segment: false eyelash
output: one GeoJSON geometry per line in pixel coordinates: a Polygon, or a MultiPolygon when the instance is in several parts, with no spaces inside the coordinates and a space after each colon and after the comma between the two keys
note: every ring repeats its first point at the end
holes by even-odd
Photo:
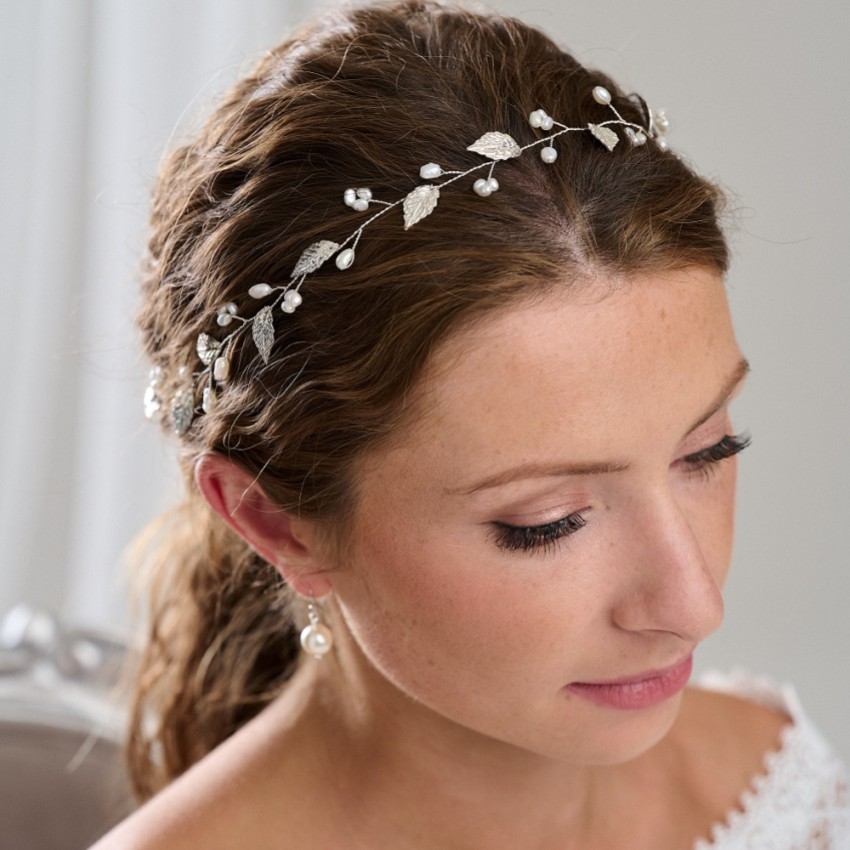
{"type": "Polygon", "coordinates": [[[741,435],[726,435],[716,444],[700,451],[685,456],[683,460],[693,471],[702,473],[707,475],[711,473],[713,467],[720,462],[736,455],[748,447],[751,443],[751,437],[747,434],[741,435]]]}
{"type": "Polygon", "coordinates": [[[550,523],[536,526],[516,526],[501,522],[492,523],[497,532],[495,543],[501,548],[507,551],[546,551],[551,548],[560,540],[578,531],[586,525],[586,521],[580,513],[576,512],[550,523]]]}

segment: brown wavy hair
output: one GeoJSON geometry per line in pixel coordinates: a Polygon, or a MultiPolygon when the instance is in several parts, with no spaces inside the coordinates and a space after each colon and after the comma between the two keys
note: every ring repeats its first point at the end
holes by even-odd
{"type": "MultiPolygon", "coordinates": [[[[193,485],[192,468],[201,452],[218,451],[258,478],[267,494],[283,508],[340,530],[356,498],[354,462],[401,426],[419,376],[432,351],[458,328],[514,301],[581,284],[589,278],[699,265],[725,272],[729,256],[718,221],[721,193],[653,141],[635,148],[624,141],[610,153],[586,132],[561,136],[557,162],[545,165],[534,151],[499,165],[500,191],[483,200],[461,181],[445,189],[437,211],[406,232],[398,214],[388,213],[365,230],[353,267],[340,272],[331,261],[307,279],[296,314],[276,313],[277,338],[270,363],[263,366],[249,342],[236,347],[229,380],[212,413],[198,416],[179,444],[188,493],[185,501],[145,536],[148,638],[138,673],[128,750],[135,791],[144,800],[179,775],[268,704],[285,684],[299,656],[287,591],[280,576],[212,513],[193,485]]],[[[260,281],[285,282],[304,247],[319,239],[343,240],[364,218],[341,203],[346,187],[369,186],[377,198],[396,200],[417,185],[419,167],[430,160],[460,171],[482,161],[465,147],[487,131],[500,130],[525,143],[536,137],[527,115],[538,107],[573,127],[611,117],[590,95],[594,85],[606,86],[624,118],[645,125],[645,107],[601,73],[585,68],[539,31],[516,20],[422,0],[403,0],[331,12],[267,54],[225,97],[195,139],[176,150],[164,161],[155,191],[139,321],[148,355],[174,385],[180,366],[196,367],[195,340],[202,331],[216,336],[216,309],[227,300],[250,312],[249,286],[260,281]]]]}

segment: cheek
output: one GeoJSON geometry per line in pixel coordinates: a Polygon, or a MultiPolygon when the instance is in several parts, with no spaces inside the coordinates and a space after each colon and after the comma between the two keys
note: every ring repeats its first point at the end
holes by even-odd
{"type": "Polygon", "coordinates": [[[715,471],[709,481],[701,483],[688,500],[686,508],[690,525],[697,537],[706,562],[718,586],[722,587],[726,580],[731,562],[734,532],[735,499],[737,472],[737,459],[733,458],[722,463],[719,469],[715,471]]]}
{"type": "Polygon", "coordinates": [[[354,580],[344,594],[347,619],[359,642],[376,654],[429,660],[429,665],[445,664],[447,659],[460,663],[483,646],[491,646],[505,630],[517,627],[527,602],[517,581],[499,581],[500,570],[496,567],[489,576],[488,565],[479,552],[470,551],[470,547],[442,546],[432,541],[405,541],[399,538],[381,539],[373,535],[349,568],[354,580]]]}
{"type": "Polygon", "coordinates": [[[581,625],[564,604],[575,589],[566,587],[563,563],[557,559],[508,558],[482,535],[473,544],[441,539],[406,541],[400,535],[372,534],[359,537],[370,542],[357,553],[338,592],[340,607],[354,639],[371,663],[396,685],[418,699],[457,717],[480,708],[482,695],[508,691],[521,692],[532,675],[550,683],[549,691],[568,681],[563,650],[572,644],[581,625]]]}

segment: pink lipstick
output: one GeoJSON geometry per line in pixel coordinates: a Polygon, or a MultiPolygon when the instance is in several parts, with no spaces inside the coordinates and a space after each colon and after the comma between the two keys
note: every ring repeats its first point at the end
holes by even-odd
{"type": "Polygon", "coordinates": [[[601,706],[623,710],[635,710],[651,707],[660,703],[682,690],[691,676],[693,659],[691,653],[684,659],[669,668],[601,682],[576,682],[567,686],[567,690],[601,706]]]}

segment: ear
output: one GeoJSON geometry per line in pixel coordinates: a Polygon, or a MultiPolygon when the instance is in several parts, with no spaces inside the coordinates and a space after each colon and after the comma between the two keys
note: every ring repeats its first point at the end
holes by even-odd
{"type": "Polygon", "coordinates": [[[320,598],[331,591],[332,583],[320,557],[317,530],[314,523],[292,516],[269,498],[254,477],[236,464],[218,453],[206,453],[200,457],[195,466],[195,481],[201,493],[215,512],[262,557],[279,570],[287,582],[299,595],[309,598],[320,598]]]}

